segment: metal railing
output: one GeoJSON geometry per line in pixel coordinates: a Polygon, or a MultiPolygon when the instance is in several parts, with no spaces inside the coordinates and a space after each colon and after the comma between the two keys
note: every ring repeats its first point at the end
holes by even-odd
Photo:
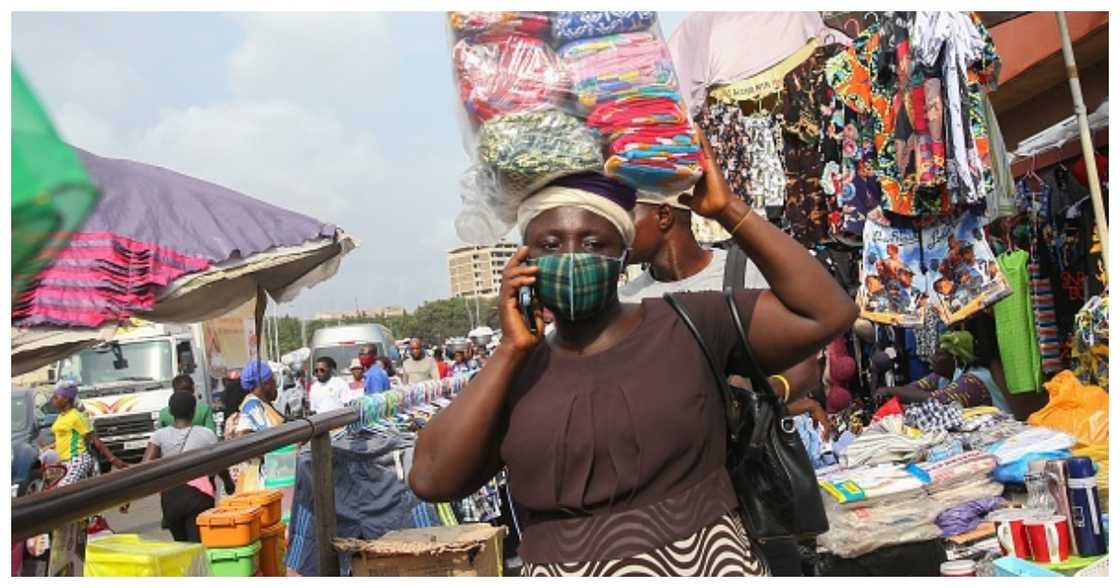
{"type": "Polygon", "coordinates": [[[358,407],[349,407],[305,418],[297,419],[266,430],[204,448],[188,451],[173,457],[164,458],[40,493],[13,499],[11,504],[12,540],[18,541],[49,532],[66,524],[172,488],[202,476],[212,475],[225,468],[291,444],[311,441],[314,492],[313,503],[319,550],[319,575],[338,575],[338,560],[332,545],[336,530],[330,431],[358,420],[358,407]]]}

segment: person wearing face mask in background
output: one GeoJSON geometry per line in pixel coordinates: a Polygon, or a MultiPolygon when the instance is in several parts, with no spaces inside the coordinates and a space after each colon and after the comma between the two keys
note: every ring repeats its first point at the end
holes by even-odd
{"type": "MultiPolygon", "coordinates": [[[[596,172],[562,177],[526,199],[517,212],[524,245],[505,267],[499,299],[503,340],[488,362],[450,406],[436,415],[419,434],[409,484],[420,499],[439,503],[468,496],[505,466],[513,499],[522,517],[520,554],[526,575],[762,575],[767,572],[740,519],[738,501],[726,470],[726,424],[715,381],[696,341],[666,301],[654,298],[630,305],[619,302],[616,285],[636,232],[631,214],[636,196],[633,190],[596,172]],[[521,286],[534,287],[538,303],[532,310],[535,331],[530,331],[517,301],[521,286]],[[546,338],[540,304],[552,310],[557,328],[546,338]]],[[[803,247],[755,213],[731,192],[705,141],[706,171],[689,204],[696,213],[718,220],[757,264],[772,290],[737,290],[733,296],[761,369],[776,374],[811,356],[852,323],[858,311],[851,299],[803,247]]],[[[738,340],[721,292],[697,292],[677,296],[728,371],[746,373],[746,367],[729,360],[738,340]]]]}
{"type": "Polygon", "coordinates": [[[365,394],[372,394],[386,391],[390,389],[391,385],[388,374],[386,372],[377,361],[377,350],[375,346],[371,345],[363,345],[359,351],[358,359],[362,368],[365,370],[363,378],[363,389],[365,394]]]}

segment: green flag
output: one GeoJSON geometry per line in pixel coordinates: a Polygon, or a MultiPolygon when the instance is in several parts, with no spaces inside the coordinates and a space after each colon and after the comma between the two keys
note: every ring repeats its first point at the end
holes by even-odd
{"type": "Polygon", "coordinates": [[[47,116],[13,63],[11,84],[12,128],[11,198],[12,202],[12,301],[32,283],[36,276],[58,251],[65,247],[71,234],[80,227],[95,204],[98,194],[75,152],[59,138],[47,116]]]}

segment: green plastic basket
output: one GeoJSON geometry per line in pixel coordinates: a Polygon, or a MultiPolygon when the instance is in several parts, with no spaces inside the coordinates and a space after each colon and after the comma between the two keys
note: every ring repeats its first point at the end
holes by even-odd
{"type": "Polygon", "coordinates": [[[217,548],[207,549],[207,554],[214,576],[225,577],[248,577],[255,576],[259,569],[259,554],[261,547],[260,541],[256,541],[248,546],[229,548],[217,548]]]}

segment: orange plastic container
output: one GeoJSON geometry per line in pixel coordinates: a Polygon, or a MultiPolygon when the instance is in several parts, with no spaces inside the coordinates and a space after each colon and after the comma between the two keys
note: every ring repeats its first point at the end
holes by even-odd
{"type": "Polygon", "coordinates": [[[286,552],[286,535],[287,527],[283,522],[261,529],[261,549],[259,557],[261,576],[282,577],[287,575],[287,570],[285,562],[286,552]]]}
{"type": "Polygon", "coordinates": [[[279,490],[261,490],[236,494],[227,498],[221,502],[221,506],[242,507],[258,507],[262,509],[261,529],[272,526],[281,521],[281,505],[283,493],[279,490]]]}
{"type": "Polygon", "coordinates": [[[261,527],[260,522],[262,514],[260,507],[223,506],[201,512],[196,519],[199,528],[202,544],[208,548],[218,548],[241,547],[249,545],[259,540],[261,533],[261,527]]]}

